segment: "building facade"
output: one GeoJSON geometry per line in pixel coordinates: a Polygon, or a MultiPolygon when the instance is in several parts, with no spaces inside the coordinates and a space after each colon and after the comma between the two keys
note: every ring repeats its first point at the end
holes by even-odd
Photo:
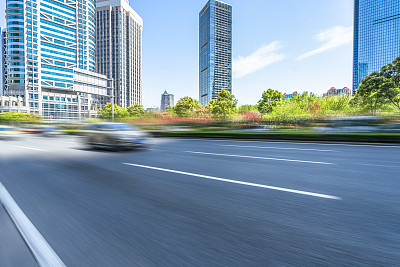
{"type": "Polygon", "coordinates": [[[7,50],[6,33],[6,29],[4,28],[0,28],[0,46],[1,44],[0,50],[1,54],[0,59],[0,69],[1,73],[0,78],[0,96],[4,95],[4,93],[7,89],[7,79],[8,73],[7,75],[8,70],[7,65],[7,50]]]}
{"type": "Polygon", "coordinates": [[[168,107],[173,107],[174,105],[174,96],[173,94],[169,94],[166,90],[161,96],[161,111],[165,112],[166,111],[168,107]]]}
{"type": "Polygon", "coordinates": [[[6,12],[7,32],[6,36],[7,50],[7,62],[8,74],[6,96],[23,97],[28,112],[38,113],[46,119],[78,119],[91,117],[89,110],[98,104],[100,96],[107,96],[107,91],[110,85],[106,76],[94,73],[96,65],[95,54],[95,0],[7,0],[6,12]],[[79,79],[83,75],[87,75],[86,79],[79,79]]]}
{"type": "Polygon", "coordinates": [[[24,103],[24,99],[21,97],[1,96],[0,97],[0,113],[5,112],[27,112],[27,108],[25,104],[24,103]]]}
{"type": "Polygon", "coordinates": [[[400,56],[400,1],[396,0],[355,0],[354,17],[354,48],[353,71],[353,94],[359,85],[364,78],[373,72],[378,71],[385,65],[392,62],[396,58],[400,56]]]}
{"type": "Polygon", "coordinates": [[[338,89],[334,87],[332,87],[326,92],[328,93],[323,94],[323,97],[332,96],[346,95],[348,96],[352,94],[352,92],[350,88],[346,87],[342,88],[343,89],[338,89]]]}
{"type": "Polygon", "coordinates": [[[200,104],[205,105],[209,104],[212,99],[216,99],[222,90],[226,90],[232,93],[232,6],[216,0],[210,0],[199,13],[199,96],[200,104]]]}
{"type": "Polygon", "coordinates": [[[284,99],[291,99],[299,93],[296,91],[294,91],[294,92],[290,94],[284,93],[283,96],[284,99]]]}
{"type": "MultiPolygon", "coordinates": [[[[123,107],[128,107],[137,104],[142,104],[142,43],[143,21],[141,17],[137,14],[129,4],[129,0],[98,0],[96,8],[96,19],[97,47],[96,51],[97,63],[97,71],[114,79],[115,97],[115,103],[123,107]]],[[[105,102],[111,102],[106,99],[105,102]]]]}

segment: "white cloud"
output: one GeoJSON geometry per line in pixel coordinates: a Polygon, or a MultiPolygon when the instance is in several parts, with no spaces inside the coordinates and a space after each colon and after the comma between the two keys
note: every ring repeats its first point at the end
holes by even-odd
{"type": "Polygon", "coordinates": [[[353,29],[354,28],[350,27],[337,26],[326,30],[316,35],[314,38],[318,41],[324,43],[320,47],[314,50],[305,53],[299,56],[296,60],[302,60],[307,58],[324,52],[332,49],[352,43],[353,37],[353,29]]]}
{"type": "Polygon", "coordinates": [[[262,69],[267,66],[276,62],[283,60],[286,57],[282,54],[277,52],[283,47],[281,43],[276,41],[266,45],[265,44],[250,55],[245,57],[240,56],[233,60],[233,72],[234,78],[240,78],[257,71],[262,69]]]}

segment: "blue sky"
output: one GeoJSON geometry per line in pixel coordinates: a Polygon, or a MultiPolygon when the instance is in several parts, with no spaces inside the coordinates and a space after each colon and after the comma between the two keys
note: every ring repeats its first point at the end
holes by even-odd
{"type": "MultiPolygon", "coordinates": [[[[259,99],[263,91],[270,88],[289,93],[293,91],[310,91],[321,94],[331,87],[351,87],[352,73],[352,42],[353,0],[286,0],[280,1],[258,0],[226,0],[233,8],[233,47],[234,69],[233,92],[240,104],[255,104],[259,99]]],[[[175,95],[175,100],[185,96],[198,97],[198,14],[207,1],[203,0],[152,0],[131,0],[131,5],[144,19],[143,46],[143,98],[145,107],[159,106],[161,95],[165,90],[175,95]]],[[[1,1],[0,7],[3,12],[0,23],[3,28],[5,24],[4,14],[5,1],[1,1]]]]}

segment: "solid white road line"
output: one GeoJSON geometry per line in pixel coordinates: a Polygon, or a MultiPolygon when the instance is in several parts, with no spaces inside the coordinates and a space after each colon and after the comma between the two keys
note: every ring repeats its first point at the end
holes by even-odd
{"type": "Polygon", "coordinates": [[[16,147],[29,150],[39,151],[46,152],[46,150],[36,148],[21,146],[16,146],[16,147]]]}
{"type": "Polygon", "coordinates": [[[281,158],[263,157],[252,156],[238,155],[226,154],[210,153],[204,152],[188,151],[184,151],[187,153],[197,154],[208,155],[220,156],[229,157],[247,158],[254,159],[270,160],[279,161],[284,161],[289,162],[306,163],[315,164],[330,165],[336,165],[335,163],[321,162],[314,161],[298,160],[281,158]]]}
{"type": "Polygon", "coordinates": [[[304,191],[285,188],[279,187],[260,184],[245,182],[241,181],[222,178],[205,175],[197,174],[193,173],[174,170],[155,167],[136,164],[130,163],[122,163],[125,165],[143,168],[178,174],[185,175],[202,178],[206,179],[219,181],[249,186],[267,189],[286,192],[297,194],[304,195],[321,198],[337,200],[342,200],[340,197],[329,195],[310,192],[304,191]]]}
{"type": "Polygon", "coordinates": [[[231,147],[248,148],[266,149],[270,149],[285,150],[292,150],[305,151],[309,151],[326,152],[337,152],[339,151],[333,150],[327,150],[315,149],[297,148],[279,147],[274,147],[256,146],[251,146],[233,145],[221,145],[219,146],[231,147]]]}
{"type": "Polygon", "coordinates": [[[52,267],[65,266],[64,264],[54,251],[35,227],[19,207],[3,185],[0,182],[0,201],[13,221],[21,235],[31,251],[37,262],[41,267],[47,266],[52,267]]]}

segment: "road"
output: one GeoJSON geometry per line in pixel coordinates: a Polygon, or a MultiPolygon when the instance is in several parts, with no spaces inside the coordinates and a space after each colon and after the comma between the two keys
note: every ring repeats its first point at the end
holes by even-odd
{"type": "MultiPolygon", "coordinates": [[[[18,205],[66,266],[400,266],[400,147],[396,146],[332,144],[220,140],[156,139],[150,149],[125,152],[94,151],[85,147],[78,137],[43,138],[35,136],[27,136],[21,141],[0,141],[0,181],[18,205]]],[[[13,239],[0,231],[0,240],[13,239]]]]}

